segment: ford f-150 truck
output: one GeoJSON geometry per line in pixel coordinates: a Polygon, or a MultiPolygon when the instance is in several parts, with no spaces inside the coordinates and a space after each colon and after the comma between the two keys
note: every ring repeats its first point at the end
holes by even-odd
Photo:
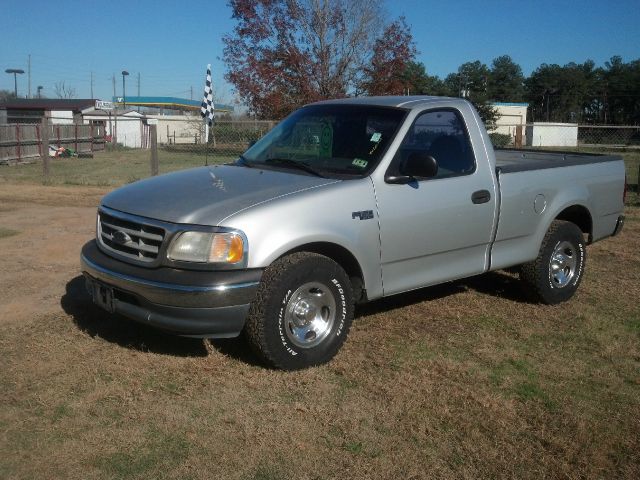
{"type": "Polygon", "coordinates": [[[83,246],[81,262],[88,288],[98,306],[175,334],[198,337],[232,337],[244,332],[252,346],[265,362],[279,369],[302,368],[331,360],[346,339],[352,320],[355,304],[516,265],[527,292],[545,304],[556,304],[572,298],[585,272],[586,245],[618,233],[622,226],[626,170],[620,156],[494,149],[476,110],[464,99],[429,97],[365,97],[317,102],[295,111],[232,163],[180,171],[139,181],[105,195],[98,210],[96,239],[83,246]]]}

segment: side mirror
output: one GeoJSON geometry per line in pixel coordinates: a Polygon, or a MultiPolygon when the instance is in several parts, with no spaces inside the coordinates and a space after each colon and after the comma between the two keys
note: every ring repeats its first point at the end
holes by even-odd
{"type": "Polygon", "coordinates": [[[396,184],[407,184],[416,180],[416,178],[431,178],[436,176],[438,171],[438,166],[436,160],[425,152],[413,152],[408,157],[400,166],[398,175],[388,176],[384,179],[387,183],[396,184]]]}
{"type": "Polygon", "coordinates": [[[400,168],[401,174],[412,177],[427,178],[431,178],[436,176],[438,172],[438,166],[436,160],[425,152],[413,152],[408,157],[404,163],[400,168]]]}

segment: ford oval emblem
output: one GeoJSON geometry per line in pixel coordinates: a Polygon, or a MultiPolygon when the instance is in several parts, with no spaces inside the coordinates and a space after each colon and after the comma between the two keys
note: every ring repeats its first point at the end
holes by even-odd
{"type": "Polygon", "coordinates": [[[121,245],[125,245],[133,241],[132,240],[132,239],[126,232],[118,230],[112,233],[112,240],[116,243],[121,245]]]}

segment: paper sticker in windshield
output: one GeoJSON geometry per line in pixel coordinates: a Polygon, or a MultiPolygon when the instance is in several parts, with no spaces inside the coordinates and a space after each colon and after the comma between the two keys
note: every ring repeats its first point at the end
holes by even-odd
{"type": "Polygon", "coordinates": [[[381,140],[382,134],[378,132],[377,132],[373,134],[370,139],[371,142],[375,142],[377,143],[381,140]]]}
{"type": "Polygon", "coordinates": [[[320,146],[319,153],[320,157],[331,158],[332,156],[332,148],[333,132],[332,127],[329,122],[323,122],[322,124],[320,138],[320,146]]]}
{"type": "Polygon", "coordinates": [[[352,163],[352,165],[362,168],[364,168],[368,165],[368,161],[362,159],[356,158],[355,158],[352,163]]]}

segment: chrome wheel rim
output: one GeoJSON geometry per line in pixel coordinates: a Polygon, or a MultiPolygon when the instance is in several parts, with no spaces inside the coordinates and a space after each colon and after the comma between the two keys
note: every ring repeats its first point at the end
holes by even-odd
{"type": "Polygon", "coordinates": [[[317,282],[308,282],[296,289],[289,299],[286,306],[284,320],[285,331],[288,339],[295,345],[302,348],[311,348],[320,344],[330,333],[335,322],[336,312],[336,301],[329,288],[324,284],[317,282]]]}
{"type": "Polygon", "coordinates": [[[575,276],[577,264],[577,252],[574,246],[569,241],[564,241],[557,244],[551,256],[549,268],[549,273],[551,286],[555,288],[562,288],[568,285],[575,276]]]}

